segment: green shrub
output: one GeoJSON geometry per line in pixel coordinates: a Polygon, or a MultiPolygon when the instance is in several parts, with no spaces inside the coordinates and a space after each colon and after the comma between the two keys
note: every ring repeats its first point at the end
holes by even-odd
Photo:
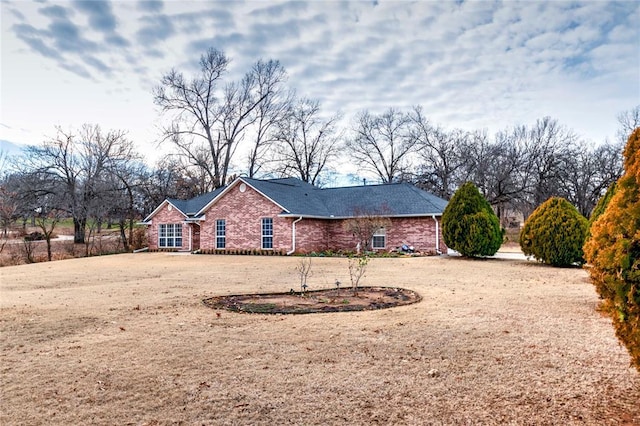
{"type": "Polygon", "coordinates": [[[520,243],[523,253],[528,256],[533,256],[541,262],[554,266],[565,267],[584,263],[582,247],[585,241],[588,225],[587,219],[579,213],[577,209],[565,199],[553,196],[537,208],[526,221],[520,236],[520,243]]]}
{"type": "Polygon", "coordinates": [[[442,220],[443,237],[446,245],[465,256],[490,256],[496,253],[503,241],[504,230],[500,226],[499,220],[492,208],[473,183],[467,182],[458,189],[449,202],[443,213],[442,220]]]}
{"type": "Polygon", "coordinates": [[[585,258],[591,266],[589,272],[598,292],[604,300],[603,307],[612,317],[617,336],[627,346],[634,365],[640,372],[640,128],[636,128],[629,138],[624,153],[625,161],[624,165],[625,171],[622,177],[617,181],[615,192],[604,212],[593,224],[590,230],[591,238],[584,244],[585,258]]]}
{"type": "Polygon", "coordinates": [[[591,213],[589,220],[589,227],[591,227],[594,222],[603,214],[607,207],[616,190],[616,184],[614,181],[608,188],[605,194],[601,197],[591,213]]]}

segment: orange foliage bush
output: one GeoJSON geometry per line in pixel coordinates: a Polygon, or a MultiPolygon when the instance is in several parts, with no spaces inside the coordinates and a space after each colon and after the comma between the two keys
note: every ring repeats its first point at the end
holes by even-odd
{"type": "Polygon", "coordinates": [[[617,182],[615,192],[604,212],[593,224],[590,231],[590,237],[584,246],[585,258],[591,265],[590,274],[601,297],[605,299],[604,307],[612,316],[617,335],[627,347],[632,358],[632,362],[640,371],[640,128],[636,128],[629,138],[624,152],[625,160],[625,173],[617,182]]]}

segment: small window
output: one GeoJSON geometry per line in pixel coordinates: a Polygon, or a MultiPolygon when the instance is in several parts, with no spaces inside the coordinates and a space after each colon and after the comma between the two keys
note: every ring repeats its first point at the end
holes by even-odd
{"type": "Polygon", "coordinates": [[[226,219],[218,219],[216,222],[216,249],[222,249],[226,248],[226,219]]]}
{"type": "Polygon", "coordinates": [[[375,232],[372,239],[372,248],[375,249],[384,249],[386,245],[386,236],[385,229],[383,228],[375,232]]]}
{"type": "Polygon", "coordinates": [[[175,223],[173,224],[160,224],[159,229],[158,238],[159,236],[158,245],[161,248],[167,248],[182,247],[182,225],[179,223],[175,223]]]}
{"type": "Polygon", "coordinates": [[[261,222],[262,234],[262,249],[273,249],[273,222],[272,218],[262,218],[261,222]]]}

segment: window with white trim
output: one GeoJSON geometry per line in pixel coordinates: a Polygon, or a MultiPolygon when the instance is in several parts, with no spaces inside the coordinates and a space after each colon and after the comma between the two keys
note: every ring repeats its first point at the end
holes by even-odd
{"type": "Polygon", "coordinates": [[[386,232],[384,228],[381,228],[374,233],[372,239],[372,248],[375,249],[384,249],[386,245],[386,232]]]}
{"type": "Polygon", "coordinates": [[[217,219],[216,222],[216,249],[222,249],[226,248],[226,219],[217,219]]]}
{"type": "Polygon", "coordinates": [[[273,218],[261,218],[261,228],[262,230],[261,235],[262,245],[262,249],[273,249],[273,218]]]}
{"type": "Polygon", "coordinates": [[[165,248],[182,247],[182,225],[179,223],[173,223],[171,224],[160,224],[158,232],[158,246],[161,248],[165,248]]]}

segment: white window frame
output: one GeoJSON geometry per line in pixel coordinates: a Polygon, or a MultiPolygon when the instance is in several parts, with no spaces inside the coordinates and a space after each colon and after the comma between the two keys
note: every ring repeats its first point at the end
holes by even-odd
{"type": "Polygon", "coordinates": [[[382,250],[386,248],[386,231],[384,228],[380,228],[373,234],[371,244],[372,249],[377,250],[382,250]],[[376,245],[376,239],[378,238],[382,238],[382,245],[376,245]]]}
{"type": "Polygon", "coordinates": [[[158,233],[158,248],[181,248],[183,243],[182,224],[180,223],[167,223],[165,224],[159,224],[158,233]]]}
{"type": "Polygon", "coordinates": [[[226,249],[226,219],[216,219],[216,249],[226,249]]]}
{"type": "Polygon", "coordinates": [[[264,250],[269,250],[273,249],[273,218],[269,217],[264,217],[266,218],[261,218],[261,248],[264,250]],[[265,233],[265,226],[267,223],[269,224],[266,229],[267,233],[265,233]],[[268,245],[264,243],[268,241],[268,245]]]}

